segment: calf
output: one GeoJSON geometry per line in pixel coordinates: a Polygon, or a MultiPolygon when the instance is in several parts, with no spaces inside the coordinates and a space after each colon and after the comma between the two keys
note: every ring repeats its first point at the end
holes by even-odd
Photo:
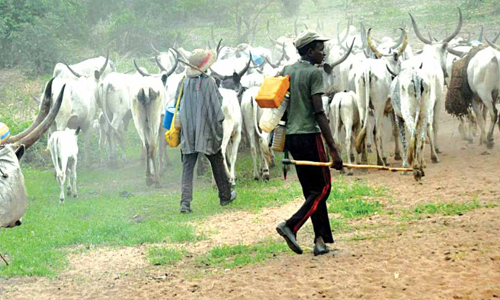
{"type": "Polygon", "coordinates": [[[239,145],[241,141],[242,121],[242,115],[237,95],[235,91],[222,88],[218,88],[223,98],[222,103],[222,107],[225,117],[223,124],[223,137],[221,149],[226,170],[229,176],[230,182],[234,187],[236,180],[235,167],[239,145]]]}
{"type": "MultiPolygon", "coordinates": [[[[340,131],[344,126],[345,130],[345,143],[348,163],[351,164],[354,155],[356,158],[356,163],[359,163],[358,156],[357,154],[353,154],[352,147],[355,136],[359,133],[360,125],[359,111],[357,104],[356,93],[352,92],[345,92],[337,93],[330,104],[330,125],[332,129],[334,140],[337,145],[341,145],[340,138],[340,131]]],[[[351,175],[353,174],[352,170],[348,170],[347,175],[351,175]]]]}
{"type": "Polygon", "coordinates": [[[68,175],[67,195],[77,197],[76,181],[77,177],[76,172],[78,150],[77,137],[80,131],[80,126],[76,130],[68,129],[61,131],[57,131],[53,132],[48,141],[48,148],[50,151],[60,189],[60,203],[63,204],[65,200],[64,187],[66,180],[66,176],[68,175]]]}

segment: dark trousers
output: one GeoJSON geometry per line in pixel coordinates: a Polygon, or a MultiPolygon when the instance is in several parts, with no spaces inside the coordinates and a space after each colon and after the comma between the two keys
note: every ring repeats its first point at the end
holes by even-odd
{"type": "MultiPolygon", "coordinates": [[[[215,181],[219,191],[219,197],[221,201],[228,201],[231,196],[231,186],[225,168],[221,151],[212,155],[206,155],[206,156],[210,162],[215,181]]],[[[183,167],[181,204],[185,203],[188,207],[193,199],[193,175],[196,162],[198,157],[198,153],[194,153],[190,154],[183,154],[182,157],[183,167]]]]}
{"type": "MultiPolygon", "coordinates": [[[[331,190],[331,182],[330,171],[328,167],[298,166],[297,164],[296,171],[301,184],[305,201],[299,210],[286,222],[288,227],[296,234],[310,216],[314,228],[315,238],[322,237],[325,243],[334,243],[329,221],[326,202],[331,190]]],[[[327,157],[323,145],[321,134],[299,134],[295,135],[286,135],[286,146],[294,160],[304,160],[320,162],[328,162],[327,157]]]]}

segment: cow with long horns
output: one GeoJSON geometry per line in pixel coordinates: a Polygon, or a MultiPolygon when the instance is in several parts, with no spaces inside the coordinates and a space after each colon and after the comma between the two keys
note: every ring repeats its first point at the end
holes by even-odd
{"type": "Polygon", "coordinates": [[[0,148],[0,228],[9,228],[21,225],[21,219],[25,212],[28,200],[24,179],[20,165],[20,160],[26,150],[34,144],[50,127],[54,121],[59,111],[64,96],[65,86],[62,86],[56,101],[52,104],[52,85],[54,78],[46,86],[40,112],[35,121],[27,130],[17,135],[10,137],[0,148]]]}

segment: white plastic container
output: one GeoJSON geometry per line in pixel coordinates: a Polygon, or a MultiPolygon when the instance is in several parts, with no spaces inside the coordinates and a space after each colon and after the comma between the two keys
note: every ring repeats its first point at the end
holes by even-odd
{"type": "Polygon", "coordinates": [[[284,114],[288,106],[290,99],[289,97],[285,97],[281,104],[279,108],[265,108],[262,116],[259,122],[259,127],[265,132],[269,133],[273,131],[276,127],[280,121],[284,114]]]}

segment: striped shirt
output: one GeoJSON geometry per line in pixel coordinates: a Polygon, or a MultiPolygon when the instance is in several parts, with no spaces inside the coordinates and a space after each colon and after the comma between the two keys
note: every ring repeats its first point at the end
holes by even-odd
{"type": "MultiPolygon", "coordinates": [[[[196,77],[187,77],[184,81],[184,88],[180,106],[181,136],[181,146],[183,154],[202,153],[209,155],[213,155],[220,151],[223,137],[223,130],[222,123],[224,119],[224,114],[222,110],[222,97],[213,78],[200,76],[196,77]]],[[[176,100],[179,92],[179,87],[176,94],[176,100]]]]}

